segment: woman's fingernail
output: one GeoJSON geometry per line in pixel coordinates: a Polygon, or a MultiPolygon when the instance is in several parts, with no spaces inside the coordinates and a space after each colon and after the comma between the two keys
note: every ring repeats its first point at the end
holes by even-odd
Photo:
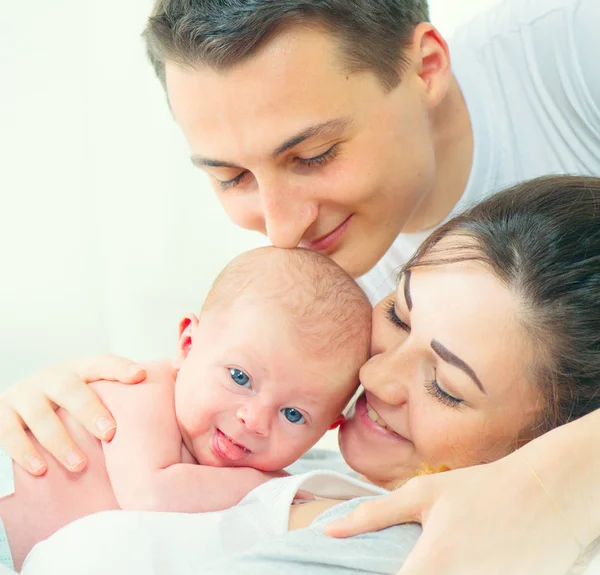
{"type": "Polygon", "coordinates": [[[106,436],[107,435],[116,428],[115,422],[105,416],[99,416],[96,421],[96,427],[102,435],[106,436]]]}
{"type": "Polygon", "coordinates": [[[67,454],[65,459],[68,467],[72,470],[74,470],[80,466],[84,461],[83,457],[79,454],[71,450],[67,454]]]}
{"type": "Polygon", "coordinates": [[[27,463],[29,468],[33,473],[37,473],[38,472],[45,467],[44,462],[39,458],[35,456],[28,456],[27,459],[27,463]]]}

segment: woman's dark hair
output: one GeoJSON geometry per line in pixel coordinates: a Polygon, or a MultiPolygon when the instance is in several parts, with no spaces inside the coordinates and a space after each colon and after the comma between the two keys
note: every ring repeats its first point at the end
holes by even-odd
{"type": "Polygon", "coordinates": [[[488,266],[504,285],[519,297],[524,311],[520,319],[530,335],[536,354],[534,377],[545,401],[538,419],[530,432],[535,436],[600,408],[600,177],[552,176],[527,181],[495,195],[442,225],[423,244],[404,269],[471,260],[477,260],[488,266]],[[445,237],[450,235],[461,245],[432,249],[445,237]]]}

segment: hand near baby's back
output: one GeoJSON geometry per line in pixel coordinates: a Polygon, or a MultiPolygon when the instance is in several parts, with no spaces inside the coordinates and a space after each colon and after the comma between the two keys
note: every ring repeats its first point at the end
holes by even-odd
{"type": "Polygon", "coordinates": [[[102,440],[111,482],[116,486],[120,506],[124,508],[159,508],[163,510],[204,511],[220,509],[233,505],[253,488],[270,478],[281,476],[282,472],[265,473],[251,468],[202,468],[202,472],[188,468],[194,458],[182,461],[181,438],[174,426],[174,412],[171,390],[159,385],[169,380],[165,365],[159,371],[154,363],[151,374],[146,373],[147,367],[114,355],[101,355],[68,362],[42,371],[12,387],[0,396],[0,445],[24,470],[33,475],[43,475],[49,470],[56,476],[59,466],[69,471],[65,476],[83,472],[96,456],[92,452],[99,443],[92,439],[102,440]],[[194,497],[173,500],[172,482],[184,490],[191,489],[194,497]],[[198,489],[197,480],[206,481],[207,491],[198,489]],[[119,439],[112,441],[117,425],[119,420],[119,439]],[[152,385],[120,385],[141,382],[152,385]],[[235,486],[228,490],[229,477],[235,486]],[[140,407],[144,401],[146,412],[140,407]],[[57,406],[65,409],[55,412],[57,406]],[[24,431],[29,426],[31,433],[24,431]]]}
{"type": "Polygon", "coordinates": [[[7,389],[0,397],[0,446],[25,470],[34,475],[43,475],[47,470],[51,455],[62,466],[72,472],[79,472],[87,467],[87,454],[69,433],[62,420],[55,412],[57,407],[61,407],[92,436],[99,440],[110,441],[114,435],[116,427],[114,418],[87,383],[102,380],[118,381],[124,384],[136,384],[145,379],[146,373],[143,367],[127,359],[113,355],[105,354],[70,361],[44,369],[7,389]],[[25,433],[27,428],[31,430],[31,434],[25,433]]]}
{"type": "Polygon", "coordinates": [[[270,478],[280,476],[281,472],[267,473],[247,467],[213,467],[199,464],[183,442],[175,410],[174,392],[175,374],[171,362],[165,361],[144,365],[148,376],[142,384],[135,386],[124,386],[114,382],[98,382],[91,384],[117,422],[117,432],[112,440],[103,444],[106,469],[116,498],[121,509],[157,511],[202,512],[219,510],[235,505],[251,490],[270,478]]]}

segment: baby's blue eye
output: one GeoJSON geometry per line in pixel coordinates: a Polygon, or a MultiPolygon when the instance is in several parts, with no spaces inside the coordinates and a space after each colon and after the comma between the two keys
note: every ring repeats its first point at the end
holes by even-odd
{"type": "Polygon", "coordinates": [[[229,372],[232,379],[236,384],[244,387],[248,387],[250,382],[250,378],[244,372],[239,369],[235,368],[229,368],[229,372]]]}
{"type": "Polygon", "coordinates": [[[289,422],[296,424],[300,424],[304,423],[304,416],[297,409],[293,408],[284,408],[280,411],[286,418],[289,422]]]}

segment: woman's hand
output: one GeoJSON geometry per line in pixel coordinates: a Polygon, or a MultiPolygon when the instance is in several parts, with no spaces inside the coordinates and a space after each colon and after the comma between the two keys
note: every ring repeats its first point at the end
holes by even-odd
{"type": "Polygon", "coordinates": [[[600,443],[597,438],[600,427],[600,412],[595,412],[577,421],[559,428],[531,442],[517,452],[493,463],[431,475],[416,477],[388,496],[364,503],[346,517],[327,526],[325,533],[335,537],[346,537],[406,522],[420,522],[423,527],[423,534],[400,571],[400,575],[431,573],[443,575],[462,575],[466,573],[565,575],[585,547],[600,535],[600,514],[590,510],[600,509],[600,443]]]}
{"type": "Polygon", "coordinates": [[[335,537],[346,537],[365,532],[375,531],[404,522],[417,522],[423,524],[423,533],[398,575],[420,575],[426,573],[445,575],[463,575],[469,573],[532,575],[565,575],[579,554],[579,547],[527,468],[521,464],[519,469],[511,469],[495,463],[486,465],[415,478],[388,496],[363,503],[346,517],[327,526],[325,533],[335,537]]]}
{"type": "Polygon", "coordinates": [[[116,430],[115,421],[96,395],[86,383],[103,379],[118,381],[124,383],[138,383],[146,377],[144,369],[126,359],[110,355],[103,355],[69,362],[43,370],[31,377],[13,386],[0,396],[0,446],[21,466],[34,475],[42,475],[47,470],[46,463],[25,432],[27,427],[44,448],[48,450],[62,465],[71,471],[82,471],[87,463],[86,459],[71,439],[54,409],[62,407],[94,436],[102,440],[110,441],[116,430]]]}

